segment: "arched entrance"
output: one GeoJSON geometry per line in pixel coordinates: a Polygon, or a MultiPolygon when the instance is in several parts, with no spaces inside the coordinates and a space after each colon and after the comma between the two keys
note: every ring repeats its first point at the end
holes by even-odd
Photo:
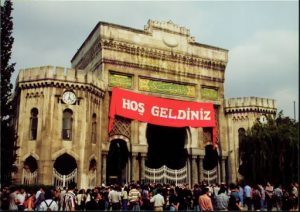
{"type": "Polygon", "coordinates": [[[205,146],[205,155],[203,161],[203,174],[205,181],[207,181],[208,184],[217,183],[217,177],[218,167],[219,158],[217,150],[218,149],[214,149],[213,145],[209,144],[205,146]]]}
{"type": "Polygon", "coordinates": [[[187,128],[180,128],[160,126],[151,124],[147,125],[146,135],[148,146],[147,158],[145,162],[145,182],[166,183],[170,183],[181,184],[187,182],[187,161],[188,153],[186,148],[185,148],[187,140],[187,128]]]}
{"type": "Polygon", "coordinates": [[[90,188],[92,188],[96,186],[96,175],[97,163],[95,159],[92,159],[89,164],[89,175],[88,173],[89,184],[88,184],[90,188]]]}
{"type": "Polygon", "coordinates": [[[127,143],[124,140],[120,139],[116,139],[111,141],[107,158],[107,175],[108,183],[112,184],[113,183],[121,183],[126,182],[126,165],[128,160],[129,152],[127,147],[127,143]]]}
{"type": "Polygon", "coordinates": [[[73,181],[74,182],[78,181],[77,180],[77,165],[76,161],[73,157],[66,153],[64,153],[64,154],[58,157],[55,161],[53,171],[53,182],[54,186],[68,186],[69,183],[73,181]]]}
{"type": "Polygon", "coordinates": [[[22,183],[25,184],[29,185],[30,184],[37,184],[37,171],[38,167],[37,162],[35,158],[31,156],[30,156],[24,161],[23,174],[23,178],[22,183]]]}
{"type": "Polygon", "coordinates": [[[168,168],[175,169],[179,169],[183,168],[186,164],[188,154],[185,148],[186,141],[187,137],[187,133],[186,128],[180,128],[160,126],[151,124],[148,124],[146,134],[148,145],[148,151],[147,155],[146,166],[150,168],[159,168],[165,164],[168,168]]]}

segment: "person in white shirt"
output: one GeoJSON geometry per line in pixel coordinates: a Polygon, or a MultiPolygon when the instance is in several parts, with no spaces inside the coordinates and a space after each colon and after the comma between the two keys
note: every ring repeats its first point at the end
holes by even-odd
{"type": "Polygon", "coordinates": [[[48,209],[48,208],[52,211],[58,211],[59,208],[55,200],[53,200],[53,198],[52,191],[47,189],[45,192],[45,200],[41,202],[39,209],[41,211],[47,211],[48,209]]]}
{"type": "Polygon", "coordinates": [[[19,193],[18,193],[16,197],[18,200],[18,210],[20,211],[24,211],[25,208],[24,203],[26,195],[26,193],[24,189],[25,188],[21,188],[19,193]]]}
{"type": "Polygon", "coordinates": [[[157,211],[163,211],[163,207],[165,203],[164,197],[161,195],[162,191],[161,188],[158,188],[157,190],[157,194],[153,196],[150,200],[151,203],[154,203],[154,210],[157,211]]]}
{"type": "Polygon", "coordinates": [[[16,211],[18,210],[18,207],[19,201],[17,197],[17,196],[19,193],[20,192],[18,188],[12,188],[11,191],[12,189],[12,193],[10,193],[9,198],[10,198],[9,209],[9,210],[16,211]]]}

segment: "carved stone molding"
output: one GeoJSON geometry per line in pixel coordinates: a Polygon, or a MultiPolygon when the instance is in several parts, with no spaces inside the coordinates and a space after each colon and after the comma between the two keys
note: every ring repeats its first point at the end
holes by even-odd
{"type": "Polygon", "coordinates": [[[44,97],[44,95],[43,91],[39,91],[41,92],[27,92],[26,94],[26,98],[35,98],[44,97]]]}
{"type": "Polygon", "coordinates": [[[146,47],[142,47],[134,44],[117,41],[108,40],[102,39],[101,43],[103,48],[116,51],[123,52],[130,54],[153,58],[154,59],[158,59],[172,61],[199,67],[213,70],[218,71],[225,71],[226,63],[220,60],[213,60],[195,56],[196,55],[191,55],[186,53],[184,54],[177,52],[154,48],[146,47]]]}
{"type": "Polygon", "coordinates": [[[197,74],[186,73],[178,71],[166,69],[161,67],[152,66],[150,65],[133,63],[122,61],[107,59],[103,59],[103,63],[120,66],[123,66],[131,68],[148,70],[151,71],[155,72],[175,74],[178,76],[184,76],[197,79],[201,79],[209,81],[224,83],[224,79],[220,78],[217,78],[203,75],[197,74]]]}
{"type": "Polygon", "coordinates": [[[19,83],[19,87],[22,89],[42,88],[49,87],[63,88],[70,89],[74,89],[87,91],[92,93],[98,96],[103,97],[104,97],[105,91],[99,89],[92,85],[88,84],[74,83],[70,82],[58,81],[35,81],[30,82],[25,82],[19,83]]]}

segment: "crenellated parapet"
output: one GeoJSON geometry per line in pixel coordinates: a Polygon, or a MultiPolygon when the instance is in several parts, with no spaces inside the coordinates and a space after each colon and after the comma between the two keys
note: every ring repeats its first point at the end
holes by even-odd
{"type": "Polygon", "coordinates": [[[61,67],[49,66],[41,66],[43,67],[38,67],[23,69],[21,69],[18,76],[16,81],[17,87],[21,88],[29,88],[50,87],[67,88],[80,89],[87,90],[100,96],[103,96],[105,91],[103,82],[98,78],[96,72],[90,72],[83,70],[73,69],[61,67]]]}
{"type": "Polygon", "coordinates": [[[225,99],[224,105],[224,109],[226,114],[235,113],[245,113],[252,112],[268,114],[276,114],[277,109],[276,106],[276,101],[273,99],[254,97],[244,97],[240,98],[233,98],[225,99]]]}

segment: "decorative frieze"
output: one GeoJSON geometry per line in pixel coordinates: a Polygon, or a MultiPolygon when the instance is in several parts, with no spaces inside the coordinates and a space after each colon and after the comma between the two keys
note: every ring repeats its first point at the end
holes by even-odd
{"type": "Polygon", "coordinates": [[[114,87],[114,86],[123,88],[132,89],[133,85],[133,80],[132,76],[125,75],[123,74],[119,74],[111,72],[109,74],[109,83],[108,81],[109,86],[114,87]]]}
{"type": "Polygon", "coordinates": [[[199,74],[192,74],[184,72],[167,69],[161,67],[150,65],[138,63],[132,63],[125,61],[114,60],[108,59],[103,59],[102,63],[107,64],[109,64],[119,66],[123,66],[135,69],[141,69],[156,72],[173,74],[179,76],[183,76],[192,78],[196,79],[200,79],[209,81],[216,82],[224,83],[224,79],[220,78],[212,77],[199,74]]]}
{"type": "MultiPolygon", "coordinates": [[[[19,83],[19,87],[22,89],[45,88],[43,87],[54,87],[59,88],[74,89],[88,91],[98,96],[103,97],[105,92],[99,89],[94,86],[85,84],[77,83],[70,83],[58,81],[39,81],[39,83],[35,82],[31,82],[27,83],[25,82],[19,83]]],[[[34,94],[35,96],[36,98],[36,94],[34,94]]],[[[33,95],[32,93],[31,96],[33,95]]]]}
{"type": "Polygon", "coordinates": [[[26,98],[35,98],[44,97],[44,95],[43,91],[39,91],[41,92],[27,92],[26,94],[26,98]]]}
{"type": "Polygon", "coordinates": [[[215,60],[198,57],[194,55],[180,53],[178,52],[155,48],[147,47],[142,47],[131,43],[127,43],[118,41],[107,40],[103,39],[101,42],[104,49],[112,50],[120,52],[124,52],[133,55],[142,56],[160,60],[165,60],[173,62],[176,62],[198,67],[203,68],[209,69],[217,71],[225,71],[226,62],[222,60],[215,60]]]}
{"type": "Polygon", "coordinates": [[[218,100],[218,92],[217,88],[212,88],[202,87],[201,91],[201,95],[202,99],[213,100],[218,100]]]}
{"type": "Polygon", "coordinates": [[[181,83],[180,84],[175,82],[165,82],[161,80],[157,80],[144,78],[139,78],[139,90],[144,91],[156,93],[162,93],[171,95],[175,95],[189,97],[196,97],[196,89],[194,85],[185,85],[181,83]]]}

